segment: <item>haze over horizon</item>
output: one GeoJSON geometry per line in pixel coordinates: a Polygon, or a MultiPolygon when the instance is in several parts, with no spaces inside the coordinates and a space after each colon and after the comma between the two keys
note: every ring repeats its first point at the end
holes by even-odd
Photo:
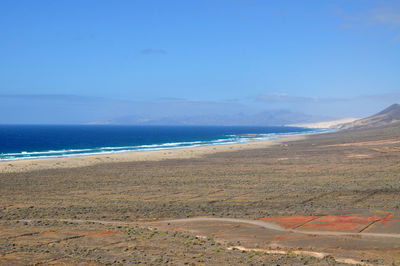
{"type": "Polygon", "coordinates": [[[382,1],[362,0],[348,1],[271,1],[249,0],[193,1],[45,1],[5,1],[1,3],[0,29],[2,33],[0,45],[0,113],[0,124],[65,124],[100,123],[134,118],[140,120],[152,119],[156,121],[181,121],[194,118],[203,121],[218,114],[222,124],[263,114],[275,114],[276,120],[291,115],[290,119],[300,121],[369,116],[400,100],[400,1],[382,1]]]}

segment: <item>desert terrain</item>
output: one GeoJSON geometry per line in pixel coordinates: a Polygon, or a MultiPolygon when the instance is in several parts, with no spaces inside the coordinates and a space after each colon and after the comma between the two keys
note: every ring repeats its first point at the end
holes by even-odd
{"type": "Polygon", "coordinates": [[[342,264],[393,265],[400,264],[400,172],[400,123],[383,127],[321,134],[260,144],[252,143],[239,146],[209,147],[205,153],[200,147],[197,154],[189,155],[196,151],[159,151],[157,158],[146,152],[134,159],[125,154],[120,157],[91,157],[90,162],[82,158],[59,159],[18,162],[2,162],[0,177],[0,265],[48,264],[65,265],[128,265],[133,264],[212,265],[259,264],[274,265],[338,265],[342,264]]]}

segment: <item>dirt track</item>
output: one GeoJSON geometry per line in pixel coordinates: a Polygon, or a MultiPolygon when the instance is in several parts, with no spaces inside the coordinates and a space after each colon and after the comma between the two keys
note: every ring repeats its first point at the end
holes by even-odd
{"type": "MultiPolygon", "coordinates": [[[[216,239],[227,239],[234,244],[226,247],[240,246],[244,248],[259,249],[295,248],[303,245],[312,251],[324,252],[332,248],[327,244],[315,246],[319,237],[324,244],[336,238],[338,250],[346,250],[345,258],[360,258],[360,253],[370,264],[390,264],[400,262],[399,238],[395,237],[382,246],[379,239],[399,233],[389,226],[389,221],[384,225],[376,221],[391,213],[397,219],[400,208],[400,152],[398,142],[400,138],[400,125],[382,129],[317,135],[304,140],[289,142],[258,149],[218,152],[194,158],[145,161],[104,163],[93,166],[41,170],[0,174],[0,236],[9,235],[11,238],[1,238],[0,261],[11,261],[17,265],[30,260],[40,262],[51,258],[59,262],[63,256],[69,256],[70,265],[79,262],[106,263],[118,261],[150,263],[151,257],[161,256],[163,262],[175,258],[181,262],[232,264],[246,263],[289,264],[302,264],[302,258],[286,256],[269,258],[259,254],[249,258],[238,251],[214,248],[212,232],[207,232],[208,223],[217,226],[216,239]],[[151,230],[133,226],[157,221],[183,219],[194,217],[224,218],[224,222],[194,222],[197,227],[190,227],[188,222],[171,223],[158,237],[151,237],[151,230]],[[331,223],[338,217],[352,214],[365,217],[370,226],[360,218],[347,227],[347,221],[342,221],[338,231],[331,223]],[[314,217],[322,217],[297,228],[284,226],[288,224],[302,225],[295,221],[280,219],[281,223],[267,219],[294,217],[302,217],[307,221],[314,217]],[[280,225],[285,231],[270,230],[259,226],[259,219],[280,225]],[[189,244],[185,239],[192,239],[201,228],[210,239],[197,246],[199,240],[193,239],[189,244]],[[197,252],[207,259],[189,258],[182,251],[187,243],[189,252],[197,252]],[[183,235],[176,244],[170,232],[185,232],[190,235],[183,235]],[[101,242],[118,243],[108,251],[104,251],[101,242]],[[256,224],[236,223],[229,219],[256,220],[256,224]],[[358,250],[349,244],[356,239],[364,249],[358,250]],[[129,248],[140,244],[135,238],[144,241],[140,251],[129,248]],[[97,248],[108,254],[106,258],[99,255],[97,248]],[[21,220],[32,220],[27,225],[21,220]],[[103,224],[89,222],[100,220],[103,224]],[[323,229],[315,233],[315,227],[323,229]],[[342,235],[333,236],[332,231],[342,235]],[[349,227],[349,231],[340,231],[349,227]],[[360,143],[369,145],[353,145],[360,143]]],[[[309,263],[321,264],[333,262],[327,258],[322,261],[306,258],[309,263]]]]}
{"type": "MultiPolygon", "coordinates": [[[[218,236],[218,241],[226,243],[231,240],[225,229],[231,227],[237,229],[238,227],[234,224],[247,224],[264,230],[256,229],[259,235],[271,235],[270,231],[277,231],[281,233],[288,233],[294,236],[300,234],[313,238],[314,245],[318,246],[318,241],[326,241],[326,239],[319,239],[314,237],[319,236],[332,236],[339,237],[336,240],[344,236],[357,238],[347,238],[347,241],[354,241],[354,245],[360,248],[358,239],[371,237],[376,238],[380,238],[381,244],[386,243],[391,238],[400,238],[400,234],[359,233],[352,233],[337,231],[310,231],[298,230],[284,227],[274,223],[270,223],[260,220],[237,219],[227,218],[220,218],[198,217],[197,218],[177,219],[157,221],[155,222],[136,223],[113,221],[91,220],[80,220],[68,219],[48,220],[54,222],[76,224],[99,224],[109,226],[128,227],[126,228],[139,226],[153,230],[158,230],[155,228],[178,230],[195,233],[201,232],[205,235],[197,237],[205,237],[208,235],[213,235],[218,234],[218,228],[215,227],[217,223],[219,227],[224,228],[225,237],[218,236]],[[185,226],[183,230],[179,225],[183,223],[185,226]]],[[[357,259],[343,257],[343,252],[336,252],[331,248],[329,253],[321,251],[315,251],[307,250],[307,246],[302,247],[300,241],[295,249],[291,247],[276,249],[247,248],[242,246],[227,246],[226,249],[231,250],[236,250],[262,252],[266,254],[277,254],[286,255],[290,254],[305,255],[311,256],[320,259],[331,257],[338,263],[365,265],[369,264],[357,259]]],[[[54,241],[57,242],[66,241],[83,237],[82,233],[80,235],[69,237],[54,241]]],[[[250,234],[247,239],[243,235],[240,240],[244,242],[254,242],[253,236],[250,234]]],[[[98,233],[91,233],[92,236],[97,235],[105,236],[111,234],[115,234],[112,232],[103,232],[98,233]]],[[[34,223],[39,221],[31,220],[22,220],[17,223],[34,223]]],[[[23,234],[16,237],[37,235],[39,233],[35,233],[23,234]]],[[[333,246],[338,245],[334,238],[330,240],[333,246]]]]}

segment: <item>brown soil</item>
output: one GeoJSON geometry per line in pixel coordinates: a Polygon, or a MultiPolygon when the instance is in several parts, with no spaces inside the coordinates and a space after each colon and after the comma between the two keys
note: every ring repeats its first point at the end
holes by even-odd
{"type": "MultiPolygon", "coordinates": [[[[231,245],[207,235],[207,239],[198,239],[190,230],[186,233],[166,230],[157,233],[141,225],[122,225],[53,221],[63,219],[114,221],[133,223],[202,216],[257,220],[263,217],[346,215],[375,216],[390,213],[398,215],[400,208],[400,152],[393,141],[400,140],[400,126],[393,126],[384,128],[316,135],[300,140],[252,149],[227,150],[192,157],[143,161],[108,162],[80,167],[8,172],[0,174],[0,263],[9,264],[49,263],[74,265],[81,263],[105,264],[110,263],[132,264],[140,262],[158,264],[166,263],[181,264],[187,263],[208,264],[301,264],[306,263],[323,264],[336,263],[333,258],[318,259],[303,255],[283,254],[265,254],[259,251],[245,252],[238,250],[227,250],[231,245]],[[368,145],[351,145],[355,143],[368,143],[368,145]],[[17,220],[33,220],[27,222],[17,220]]],[[[389,246],[384,249],[367,249],[370,264],[400,263],[400,249],[392,251],[389,246]]],[[[249,236],[253,229],[249,228],[240,233],[237,238],[249,236]]]]}

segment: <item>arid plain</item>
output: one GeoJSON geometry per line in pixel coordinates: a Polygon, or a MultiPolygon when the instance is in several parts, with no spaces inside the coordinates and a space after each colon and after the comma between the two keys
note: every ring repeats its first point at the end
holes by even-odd
{"type": "Polygon", "coordinates": [[[194,151],[159,151],[156,159],[144,152],[146,159],[115,159],[118,157],[100,157],[82,165],[72,165],[68,159],[29,162],[37,167],[29,168],[24,162],[2,162],[0,176],[0,264],[63,264],[67,265],[88,264],[181,264],[210,265],[254,264],[327,265],[353,263],[380,265],[400,264],[400,228],[393,219],[389,232],[392,236],[358,234],[373,229],[375,223],[398,217],[400,212],[400,124],[380,128],[321,134],[266,143],[226,147],[208,147],[208,151],[188,156],[194,151]],[[322,218],[353,217],[350,223],[360,225],[351,228],[337,227],[337,231],[349,230],[352,234],[334,235],[263,228],[258,222],[263,221],[282,226],[281,217],[304,219],[304,224],[288,227],[301,229],[305,223],[322,218]],[[203,216],[203,220],[189,219],[203,216]],[[218,220],[208,218],[226,218],[218,220]],[[61,167],[53,167],[54,163],[61,167]]]}

